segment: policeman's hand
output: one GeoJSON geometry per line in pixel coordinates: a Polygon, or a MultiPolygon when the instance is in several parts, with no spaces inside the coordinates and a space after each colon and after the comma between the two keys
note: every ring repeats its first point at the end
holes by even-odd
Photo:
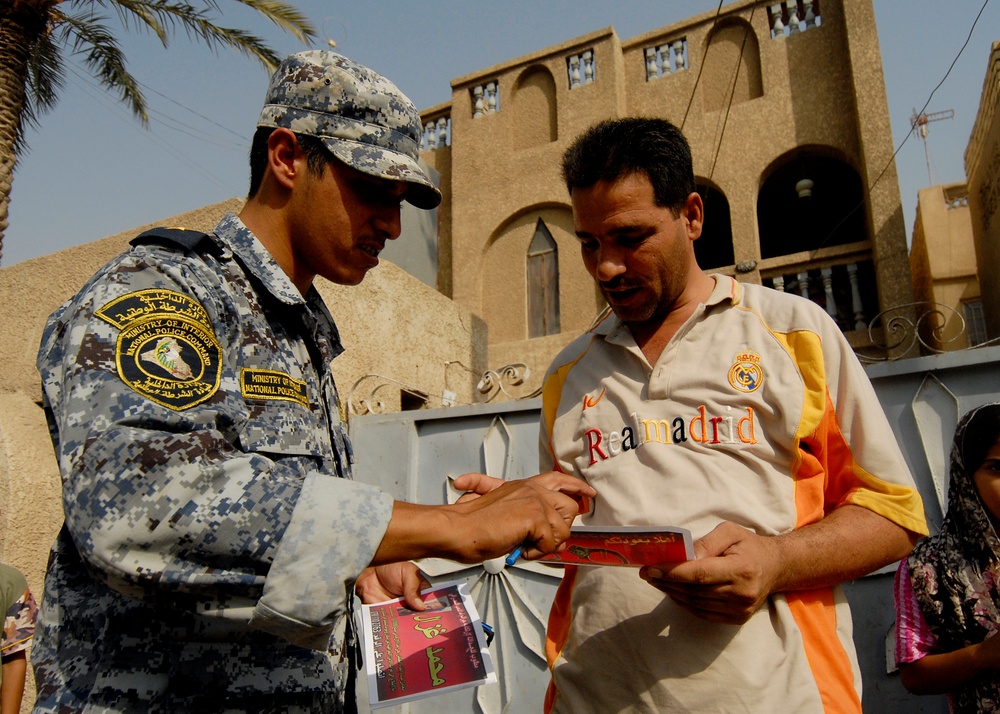
{"type": "MultiPolygon", "coordinates": [[[[558,472],[545,472],[528,479],[547,489],[558,491],[571,496],[577,503],[597,493],[581,479],[558,472]]],[[[453,485],[456,489],[467,492],[458,499],[457,503],[464,503],[494,490],[507,482],[503,480],[479,473],[467,473],[455,479],[453,485]]],[[[579,505],[569,518],[569,523],[581,511],[579,505]]]]}
{"type": "Polygon", "coordinates": [[[381,602],[403,596],[408,607],[416,611],[423,611],[425,607],[420,595],[421,590],[429,588],[430,584],[416,566],[407,560],[373,567],[366,568],[358,578],[355,585],[355,590],[363,602],[367,604],[381,602]]]}
{"type": "Polygon", "coordinates": [[[464,477],[455,482],[476,489],[485,485],[491,489],[477,498],[448,506],[459,521],[458,539],[453,557],[461,562],[477,562],[507,554],[517,546],[525,545],[522,555],[527,558],[536,558],[561,548],[569,533],[569,527],[579,511],[576,498],[593,496],[597,493],[582,480],[561,473],[547,473],[533,478],[502,482],[498,485],[475,478],[463,481],[464,477]]]}
{"type": "Polygon", "coordinates": [[[733,523],[723,522],[694,544],[695,560],[644,567],[640,570],[640,577],[669,596],[675,602],[695,615],[708,621],[732,624],[743,624],[761,607],[771,593],[780,573],[781,563],[779,549],[775,539],[758,535],[733,523]]]}

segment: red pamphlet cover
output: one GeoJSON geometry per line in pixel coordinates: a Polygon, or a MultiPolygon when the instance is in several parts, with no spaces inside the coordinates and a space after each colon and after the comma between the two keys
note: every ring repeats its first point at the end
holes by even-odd
{"type": "Polygon", "coordinates": [[[692,536],[687,529],[672,527],[623,526],[617,527],[582,526],[572,528],[566,549],[559,553],[543,556],[540,561],[579,565],[598,565],[632,567],[690,560],[694,558],[692,536]]]}
{"type": "Polygon", "coordinates": [[[401,599],[362,606],[363,635],[365,648],[365,666],[371,708],[384,707],[463,688],[495,683],[497,679],[482,629],[482,624],[464,581],[442,584],[421,592],[429,608],[421,613],[410,610],[401,599]]]}

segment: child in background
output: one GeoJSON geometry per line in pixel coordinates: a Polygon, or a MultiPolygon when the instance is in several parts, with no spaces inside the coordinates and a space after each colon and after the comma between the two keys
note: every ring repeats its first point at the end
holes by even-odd
{"type": "Polygon", "coordinates": [[[952,451],[947,513],[939,534],[920,541],[907,559],[902,561],[896,575],[895,598],[897,617],[895,657],[903,685],[915,694],[948,693],[952,712],[1000,712],[1000,637],[995,636],[1000,627],[1000,540],[997,535],[1000,522],[1000,404],[988,404],[970,411],[957,426],[952,451]]]}
{"type": "Polygon", "coordinates": [[[0,640],[0,714],[15,714],[19,712],[24,689],[27,665],[26,652],[34,632],[37,615],[37,606],[22,574],[14,568],[0,562],[0,608],[4,617],[2,634],[0,640]]]}

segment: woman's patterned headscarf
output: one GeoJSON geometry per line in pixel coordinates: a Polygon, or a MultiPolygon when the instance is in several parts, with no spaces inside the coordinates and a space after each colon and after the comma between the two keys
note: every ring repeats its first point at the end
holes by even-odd
{"type": "MultiPolygon", "coordinates": [[[[988,404],[972,410],[959,422],[952,445],[948,510],[939,534],[920,541],[909,556],[908,565],[913,589],[925,619],[937,641],[937,650],[943,652],[953,651],[984,640],[988,634],[1000,630],[1000,542],[973,482],[973,474],[983,463],[987,451],[1000,435],[1000,404],[988,404]]],[[[1000,712],[1000,675],[988,672],[953,692],[952,699],[956,712],[1000,712]]]]}

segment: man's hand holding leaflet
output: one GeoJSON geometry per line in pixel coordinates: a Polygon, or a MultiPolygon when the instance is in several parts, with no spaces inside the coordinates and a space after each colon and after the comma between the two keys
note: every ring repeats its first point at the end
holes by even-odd
{"type": "Polygon", "coordinates": [[[911,535],[875,513],[857,506],[844,505],[819,522],[780,536],[760,536],[731,522],[722,523],[695,543],[695,560],[684,563],[668,564],[644,568],[639,572],[642,578],[668,595],[679,605],[705,620],[742,625],[761,607],[772,593],[824,587],[860,576],[900,558],[912,548],[911,535]]]}

